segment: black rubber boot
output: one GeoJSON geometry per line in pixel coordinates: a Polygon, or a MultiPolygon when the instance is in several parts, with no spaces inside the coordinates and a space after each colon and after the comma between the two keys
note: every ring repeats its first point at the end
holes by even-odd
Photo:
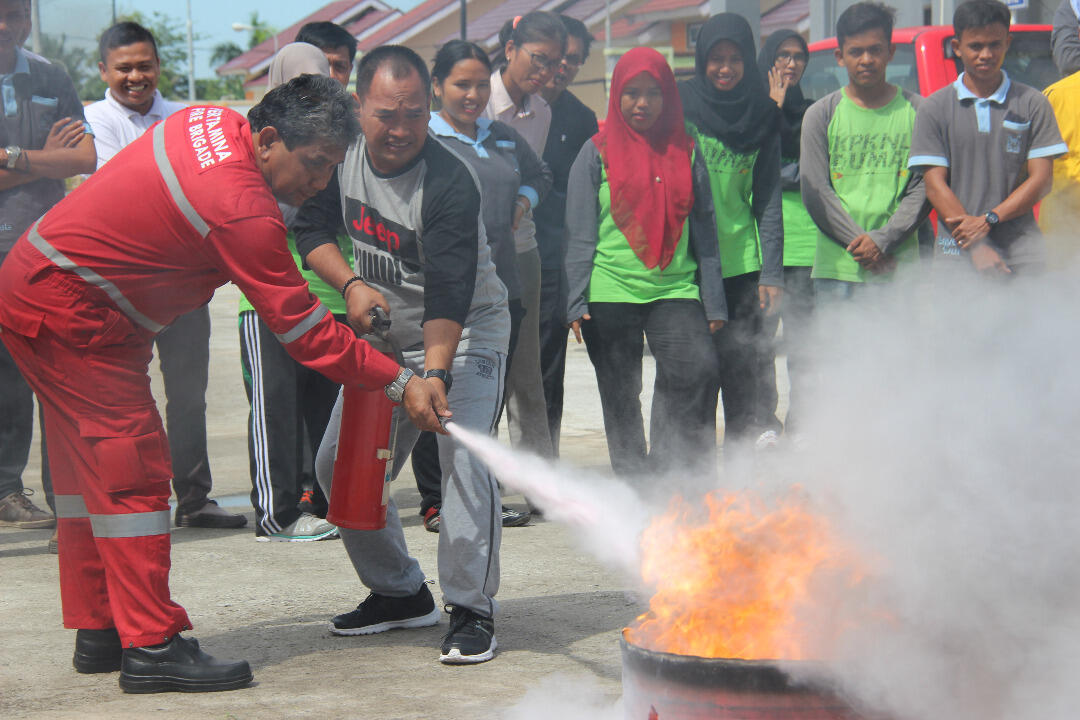
{"type": "Polygon", "coordinates": [[[218,660],[201,651],[197,640],[184,638],[178,634],[161,646],[130,648],[124,648],[119,685],[127,693],[188,692],[207,692],[237,689],[251,683],[253,676],[247,661],[228,661],[218,660]]]}
{"type": "Polygon", "coordinates": [[[87,674],[115,672],[121,669],[122,651],[121,641],[115,628],[108,629],[77,629],[73,665],[78,672],[87,674]]]}

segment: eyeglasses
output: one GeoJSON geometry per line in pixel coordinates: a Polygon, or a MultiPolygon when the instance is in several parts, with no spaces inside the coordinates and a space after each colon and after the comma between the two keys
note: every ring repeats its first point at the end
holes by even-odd
{"type": "Polygon", "coordinates": [[[569,68],[579,68],[584,64],[584,59],[576,55],[567,55],[562,58],[561,64],[569,68]]]}
{"type": "Polygon", "coordinates": [[[521,49],[528,54],[533,69],[537,71],[551,72],[555,72],[563,61],[563,58],[560,58],[552,60],[542,53],[535,53],[521,49]]]}
{"type": "Polygon", "coordinates": [[[808,54],[800,52],[797,53],[783,52],[778,53],[774,64],[804,64],[808,62],[808,54]]]}

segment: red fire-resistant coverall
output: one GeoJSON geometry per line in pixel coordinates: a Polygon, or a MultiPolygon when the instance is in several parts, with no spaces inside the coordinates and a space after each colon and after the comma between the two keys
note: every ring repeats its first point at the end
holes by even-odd
{"type": "Polygon", "coordinates": [[[240,114],[220,108],[194,107],[167,118],[122,151],[24,234],[0,267],[0,336],[43,405],[59,525],[60,582],[65,627],[88,629],[117,628],[124,647],[158,644],[191,625],[185,610],[170,599],[169,450],[151,392],[148,374],[152,337],[178,316],[207,303],[218,286],[234,281],[293,357],[337,382],[378,386],[392,382],[399,367],[339,324],[309,292],[286,245],[285,229],[277,204],[255,161],[251,130],[240,114]]]}

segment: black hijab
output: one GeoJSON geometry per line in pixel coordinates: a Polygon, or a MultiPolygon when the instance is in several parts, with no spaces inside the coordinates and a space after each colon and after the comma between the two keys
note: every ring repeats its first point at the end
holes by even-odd
{"type": "MultiPolygon", "coordinates": [[[[782,157],[791,159],[800,157],[800,137],[803,116],[811,103],[805,99],[798,83],[787,90],[781,112],[781,123],[780,128],[782,157]]],[[[758,67],[761,78],[768,93],[769,72],[774,66],[780,46],[789,39],[795,39],[799,42],[804,53],[809,54],[808,46],[804,38],[794,30],[782,29],[774,32],[767,38],[758,57],[758,67]]]]}
{"type": "Polygon", "coordinates": [[[774,101],[770,98],[755,61],[753,33],[747,21],[741,16],[731,13],[722,13],[712,17],[703,25],[698,36],[696,50],[695,76],[679,85],[686,118],[704,132],[717,138],[727,147],[735,152],[748,153],[759,149],[778,132],[780,113],[774,101]],[[740,50],[744,63],[744,77],[732,90],[720,92],[705,75],[709,52],[722,40],[732,41],[740,50]]]}

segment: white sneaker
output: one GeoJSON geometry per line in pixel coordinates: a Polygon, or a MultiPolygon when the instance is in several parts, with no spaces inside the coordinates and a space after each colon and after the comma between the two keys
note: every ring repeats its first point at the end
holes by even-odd
{"type": "Polygon", "coordinates": [[[310,542],[338,537],[338,530],[334,525],[309,513],[302,513],[298,519],[278,532],[257,538],[262,541],[297,542],[310,542]]]}
{"type": "Polygon", "coordinates": [[[770,429],[761,433],[755,442],[755,450],[760,451],[771,449],[776,447],[779,442],[779,436],[775,431],[770,429]]]}

